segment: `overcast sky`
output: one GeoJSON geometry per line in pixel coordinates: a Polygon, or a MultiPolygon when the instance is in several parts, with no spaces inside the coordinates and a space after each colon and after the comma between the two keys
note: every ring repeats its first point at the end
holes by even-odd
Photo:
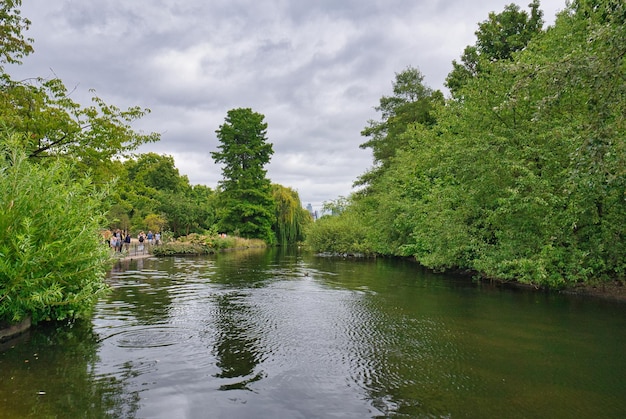
{"type": "MultiPolygon", "coordinates": [[[[149,108],[153,112],[134,126],[141,131],[161,133],[162,141],[142,147],[140,151],[172,155],[181,174],[187,175],[192,184],[204,184],[214,189],[221,178],[221,168],[215,165],[209,153],[219,145],[214,131],[222,124],[229,108],[248,107],[264,115],[275,154],[267,168],[270,181],[298,190],[303,204],[311,203],[317,209],[325,202],[351,193],[353,182],[372,165],[371,153],[358,147],[365,139],[359,135],[369,120],[380,118],[374,109],[382,95],[390,95],[395,74],[411,66],[421,69],[428,87],[445,91],[443,84],[453,59],[458,59],[466,45],[474,44],[477,24],[487,19],[489,11],[501,12],[512,0],[268,0],[23,0],[22,15],[33,21],[27,36],[34,38],[35,53],[24,59],[23,66],[6,68],[16,78],[57,76],[63,80],[75,100],[88,105],[91,88],[106,102],[123,108],[136,105],[149,108]]],[[[545,21],[552,25],[556,11],[565,8],[565,0],[541,0],[545,21]]],[[[518,3],[526,10],[530,0],[518,3]]]]}

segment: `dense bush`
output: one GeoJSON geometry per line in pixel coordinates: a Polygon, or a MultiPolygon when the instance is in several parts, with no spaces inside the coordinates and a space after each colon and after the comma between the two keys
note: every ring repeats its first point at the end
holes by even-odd
{"type": "Polygon", "coordinates": [[[368,254],[372,253],[371,247],[367,245],[366,236],[367,231],[362,224],[357,221],[353,214],[344,213],[339,216],[325,216],[321,218],[313,224],[308,227],[306,234],[306,243],[309,248],[316,252],[325,252],[342,254],[345,253],[361,253],[368,254]]]}
{"type": "Polygon", "coordinates": [[[172,243],[167,243],[160,246],[156,246],[152,248],[152,254],[156,256],[164,256],[187,255],[204,255],[214,253],[215,249],[203,244],[198,243],[180,242],[170,242],[172,243]]]}
{"type": "Polygon", "coordinates": [[[11,138],[3,138],[0,159],[0,321],[17,322],[31,315],[34,323],[41,320],[81,317],[89,313],[97,299],[106,289],[104,279],[109,260],[108,250],[103,244],[98,231],[104,220],[103,202],[106,194],[92,185],[89,179],[75,180],[70,178],[71,167],[56,161],[46,167],[30,163],[23,152],[7,144],[11,142],[11,138]]]}

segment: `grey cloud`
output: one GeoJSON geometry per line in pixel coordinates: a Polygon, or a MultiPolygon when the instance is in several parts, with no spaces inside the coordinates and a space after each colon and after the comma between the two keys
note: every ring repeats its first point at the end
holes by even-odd
{"type": "MultiPolygon", "coordinates": [[[[359,134],[369,119],[379,118],[374,108],[381,96],[390,94],[394,74],[410,65],[420,68],[429,87],[441,89],[452,60],[458,58],[466,45],[473,43],[477,23],[487,18],[489,10],[502,10],[511,0],[447,0],[410,2],[401,0],[319,0],[314,2],[231,0],[202,1],[144,0],[92,0],[88,1],[54,0],[30,0],[22,5],[23,15],[33,21],[29,35],[35,38],[35,55],[25,58],[23,66],[12,69],[18,77],[50,76],[50,68],[74,90],[75,100],[88,101],[90,87],[109,103],[122,107],[137,105],[151,108],[153,112],[135,125],[138,129],[163,133],[161,143],[143,145],[141,150],[173,155],[179,170],[193,182],[215,187],[220,178],[220,168],[211,161],[210,154],[217,145],[215,132],[231,107],[250,107],[266,116],[269,140],[274,144],[275,153],[267,171],[272,181],[298,190],[303,202],[317,204],[350,194],[352,182],[372,165],[371,154],[358,148],[364,140],[359,134]]],[[[547,18],[564,5],[564,0],[543,1],[547,18]]]]}

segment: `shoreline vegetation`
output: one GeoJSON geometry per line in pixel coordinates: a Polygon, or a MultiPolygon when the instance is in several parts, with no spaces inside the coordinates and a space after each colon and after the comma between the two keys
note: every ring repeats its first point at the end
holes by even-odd
{"type": "MultiPolygon", "coordinates": [[[[111,260],[115,262],[140,259],[152,257],[188,256],[196,256],[212,254],[220,252],[243,250],[253,248],[263,248],[268,247],[266,243],[260,240],[252,240],[235,237],[227,238],[205,236],[194,234],[188,242],[186,237],[182,237],[177,240],[157,246],[146,246],[146,251],[142,253],[119,253],[111,255],[111,260]],[[227,247],[231,245],[236,247],[227,247]]],[[[536,292],[560,293],[574,297],[589,298],[626,303],[626,284],[618,280],[607,282],[599,282],[595,284],[578,284],[559,290],[525,284],[515,281],[509,281],[481,278],[481,282],[493,284],[499,287],[530,290],[536,292]]],[[[31,319],[28,318],[17,324],[11,324],[0,322],[0,343],[6,343],[26,333],[32,325],[31,319]]],[[[358,259],[368,257],[362,254],[352,253],[317,253],[319,257],[358,259]]],[[[456,273],[466,276],[469,282],[473,276],[468,272],[458,272],[456,273]]]]}
{"type": "MultiPolygon", "coordinates": [[[[185,256],[197,256],[213,254],[223,251],[233,251],[254,248],[265,248],[269,245],[260,239],[247,239],[239,237],[213,234],[207,235],[193,233],[164,243],[158,246],[146,245],[144,254],[125,254],[115,260],[129,260],[150,257],[185,256]]],[[[587,283],[570,284],[561,289],[533,285],[520,282],[495,278],[487,278],[475,272],[465,271],[450,272],[450,274],[459,274],[465,276],[470,280],[477,277],[482,282],[494,284],[501,287],[533,290],[537,292],[553,292],[575,296],[588,297],[617,301],[626,303],[626,283],[620,280],[591,282],[587,283]]],[[[357,259],[375,257],[364,253],[356,252],[317,252],[316,256],[322,257],[357,259]]],[[[418,264],[414,258],[407,258],[418,264]]],[[[132,244],[136,245],[136,239],[134,239],[132,244]]],[[[396,256],[379,256],[383,257],[398,257],[396,256]]]]}
{"type": "Polygon", "coordinates": [[[193,233],[192,234],[167,241],[158,245],[150,244],[146,243],[141,251],[139,248],[139,243],[137,239],[133,238],[130,244],[130,248],[121,252],[112,253],[111,257],[113,261],[137,259],[151,257],[184,256],[196,256],[212,254],[222,251],[229,251],[242,250],[252,248],[264,248],[269,247],[265,241],[258,239],[249,239],[231,236],[210,234],[208,235],[193,233]]]}
{"type": "MultiPolygon", "coordinates": [[[[556,293],[574,296],[626,303],[626,282],[618,279],[607,281],[592,281],[585,283],[568,284],[561,288],[550,288],[552,287],[524,283],[519,281],[494,278],[489,278],[476,272],[465,270],[451,270],[449,271],[443,271],[438,273],[454,275],[460,275],[468,278],[468,281],[477,280],[483,283],[488,283],[499,287],[513,289],[522,289],[536,292],[551,293],[556,293]]],[[[373,258],[378,256],[367,255],[363,253],[355,252],[319,252],[315,255],[322,257],[350,259],[373,258]]],[[[432,272],[439,272],[423,266],[413,257],[388,256],[380,255],[377,257],[390,258],[400,258],[409,260],[426,269],[432,272]]]]}
{"type": "MultiPolygon", "coordinates": [[[[220,252],[243,250],[253,248],[264,248],[269,247],[263,240],[214,235],[203,235],[194,233],[156,246],[146,245],[145,253],[125,253],[120,257],[114,257],[114,261],[129,260],[151,257],[186,256],[199,256],[213,254],[220,252]]],[[[626,283],[620,280],[591,282],[568,285],[560,289],[495,278],[487,278],[474,272],[466,271],[448,272],[450,274],[457,274],[465,276],[470,280],[477,278],[484,283],[488,283],[505,288],[525,289],[540,292],[560,293],[573,296],[588,297],[621,302],[626,303],[626,283]]],[[[331,252],[318,252],[315,256],[322,257],[352,259],[370,258],[376,257],[357,252],[347,252],[343,253],[331,252]]],[[[414,258],[407,258],[418,264],[414,258]]],[[[380,256],[384,257],[398,257],[396,256],[380,256]]]]}

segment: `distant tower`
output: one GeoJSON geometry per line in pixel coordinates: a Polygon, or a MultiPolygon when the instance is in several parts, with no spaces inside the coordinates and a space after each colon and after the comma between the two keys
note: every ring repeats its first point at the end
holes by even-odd
{"type": "Polygon", "coordinates": [[[317,220],[318,216],[317,215],[317,211],[314,211],[311,203],[308,203],[306,207],[307,210],[311,216],[313,220],[317,220]]]}

